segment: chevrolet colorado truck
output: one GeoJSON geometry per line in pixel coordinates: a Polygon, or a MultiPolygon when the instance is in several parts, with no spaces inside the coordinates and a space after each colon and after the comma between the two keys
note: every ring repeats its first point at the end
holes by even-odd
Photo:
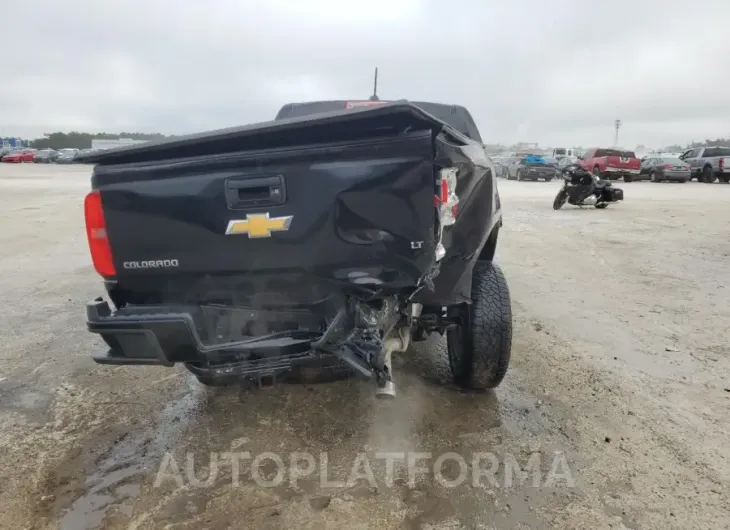
{"type": "Polygon", "coordinates": [[[180,362],[204,385],[216,386],[249,382],[269,384],[303,367],[332,367],[372,379],[377,396],[393,397],[392,353],[408,351],[410,344],[435,332],[446,336],[448,359],[455,384],[467,389],[495,388],[506,374],[511,352],[512,322],[510,297],[505,277],[494,259],[502,215],[494,167],[486,155],[471,115],[461,106],[396,101],[373,105],[355,102],[317,102],[285,106],[274,121],[115,149],[86,156],[83,161],[95,164],[84,206],[91,260],[107,292],[86,305],[87,328],[102,338],[107,348],[93,358],[98,364],[171,366],[180,362]]]}

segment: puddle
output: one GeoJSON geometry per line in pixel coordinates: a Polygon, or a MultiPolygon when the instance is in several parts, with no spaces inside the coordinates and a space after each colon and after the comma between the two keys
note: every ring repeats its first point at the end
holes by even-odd
{"type": "Polygon", "coordinates": [[[29,421],[37,423],[45,423],[48,419],[49,410],[54,398],[51,394],[29,386],[30,385],[21,385],[14,387],[11,386],[12,382],[7,380],[7,388],[3,388],[0,384],[0,409],[16,412],[24,415],[29,421]]]}
{"type": "Polygon", "coordinates": [[[139,495],[142,481],[159,462],[162,456],[188,424],[203,401],[203,388],[188,379],[188,387],[183,395],[167,405],[162,412],[154,433],[136,432],[126,433],[119,438],[110,449],[97,460],[96,467],[84,480],[84,493],[74,501],[61,518],[60,525],[61,530],[91,530],[100,527],[104,521],[110,508],[139,495]]]}

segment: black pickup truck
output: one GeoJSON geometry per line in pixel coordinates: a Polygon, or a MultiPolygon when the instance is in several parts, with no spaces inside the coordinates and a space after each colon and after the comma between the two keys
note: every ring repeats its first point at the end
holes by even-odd
{"type": "Polygon", "coordinates": [[[512,325],[509,292],[503,274],[493,260],[502,219],[494,167],[486,156],[471,115],[462,106],[401,102],[320,102],[285,105],[274,121],[111,150],[83,158],[95,165],[84,207],[88,241],[94,267],[105,283],[106,295],[87,304],[87,329],[101,336],[108,348],[93,358],[100,364],[172,366],[181,362],[205,385],[271,381],[311,366],[335,368],[373,378],[378,396],[395,396],[390,356],[434,332],[445,334],[454,381],[464,388],[484,389],[498,386],[506,373],[510,356],[512,325]]]}

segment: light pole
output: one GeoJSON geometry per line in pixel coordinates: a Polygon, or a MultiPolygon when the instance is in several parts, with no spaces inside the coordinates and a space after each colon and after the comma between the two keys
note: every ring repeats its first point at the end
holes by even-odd
{"type": "Polygon", "coordinates": [[[369,97],[369,101],[379,101],[377,94],[378,71],[378,70],[377,66],[375,69],[374,81],[374,85],[373,94],[369,97]]]}
{"type": "Polygon", "coordinates": [[[617,119],[616,121],[615,119],[615,137],[614,146],[618,148],[618,140],[619,130],[622,124],[621,120],[617,119]]]}

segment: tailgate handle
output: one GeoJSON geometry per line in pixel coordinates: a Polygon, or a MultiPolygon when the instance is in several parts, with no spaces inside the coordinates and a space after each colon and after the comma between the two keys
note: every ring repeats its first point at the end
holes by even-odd
{"type": "Polygon", "coordinates": [[[238,209],[263,206],[271,206],[284,204],[286,200],[286,191],[283,176],[279,175],[274,176],[233,178],[226,181],[226,186],[225,193],[228,206],[232,209],[238,209]]]}

